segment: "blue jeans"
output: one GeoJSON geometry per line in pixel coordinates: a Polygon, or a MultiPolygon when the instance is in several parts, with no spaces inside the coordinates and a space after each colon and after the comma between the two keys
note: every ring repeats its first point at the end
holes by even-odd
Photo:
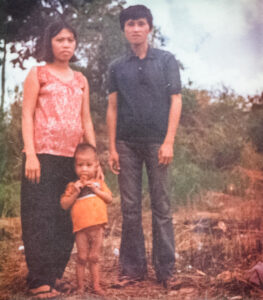
{"type": "Polygon", "coordinates": [[[172,275],[175,261],[175,257],[174,236],[168,191],[168,166],[158,164],[158,152],[161,144],[143,144],[117,141],[117,150],[119,155],[121,172],[118,177],[121,197],[121,205],[123,220],[120,253],[120,257],[121,275],[127,275],[133,277],[144,277],[147,272],[147,266],[145,250],[144,237],[142,225],[142,175],[143,163],[145,163],[148,177],[151,201],[152,215],[152,229],[153,243],[152,258],[153,264],[156,274],[158,280],[165,280],[172,275]]]}

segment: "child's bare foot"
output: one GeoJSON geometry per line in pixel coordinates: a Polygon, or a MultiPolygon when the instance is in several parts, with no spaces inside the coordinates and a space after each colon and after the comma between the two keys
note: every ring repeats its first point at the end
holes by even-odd
{"type": "Polygon", "coordinates": [[[55,282],[55,286],[56,290],[57,290],[64,293],[70,293],[70,292],[72,288],[72,287],[69,282],[57,278],[55,282]]]}
{"type": "Polygon", "coordinates": [[[95,286],[97,287],[93,287],[93,289],[94,293],[101,296],[105,296],[106,294],[104,290],[99,286],[95,286]]]}
{"type": "Polygon", "coordinates": [[[84,287],[80,287],[82,288],[78,287],[76,293],[79,295],[84,295],[85,291],[84,287]]]}

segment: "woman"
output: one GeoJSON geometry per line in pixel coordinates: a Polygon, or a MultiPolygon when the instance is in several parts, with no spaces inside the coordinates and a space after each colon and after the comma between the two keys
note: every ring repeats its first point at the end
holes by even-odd
{"type": "Polygon", "coordinates": [[[75,59],[74,54],[76,46],[76,33],[69,25],[62,22],[57,22],[49,26],[45,33],[43,50],[45,65],[31,69],[24,83],[24,92],[22,112],[22,131],[24,143],[23,173],[21,191],[21,214],[23,238],[27,265],[29,270],[27,281],[30,290],[30,294],[38,298],[52,298],[60,293],[55,289],[57,281],[62,277],[66,265],[69,259],[73,244],[72,227],[69,214],[60,208],[60,196],[66,188],[67,183],[75,179],[73,164],[74,151],[78,143],[83,140],[95,146],[95,136],[89,108],[89,89],[87,80],[80,72],[74,72],[68,64],[75,59]]]}

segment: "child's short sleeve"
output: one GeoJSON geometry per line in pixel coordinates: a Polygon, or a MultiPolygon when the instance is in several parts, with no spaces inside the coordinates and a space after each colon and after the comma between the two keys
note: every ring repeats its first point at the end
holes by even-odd
{"type": "Polygon", "coordinates": [[[108,193],[106,194],[112,195],[112,193],[105,182],[103,180],[101,183],[101,189],[102,191],[108,193]]]}
{"type": "Polygon", "coordinates": [[[72,195],[76,190],[75,186],[73,182],[72,182],[68,183],[68,184],[64,193],[62,196],[63,197],[68,197],[72,195]]]}

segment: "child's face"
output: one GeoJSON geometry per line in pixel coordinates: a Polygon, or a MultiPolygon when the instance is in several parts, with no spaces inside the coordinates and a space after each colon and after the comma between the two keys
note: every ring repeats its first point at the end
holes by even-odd
{"type": "Polygon", "coordinates": [[[141,44],[146,42],[149,34],[151,31],[150,27],[146,18],[141,18],[139,19],[134,19],[136,20],[131,19],[127,20],[124,25],[124,30],[125,36],[129,43],[132,44],[136,45],[141,44]]]}
{"type": "Polygon", "coordinates": [[[97,171],[98,165],[98,161],[96,156],[93,152],[89,151],[84,151],[86,152],[81,152],[76,155],[75,160],[75,171],[77,175],[79,178],[84,175],[86,178],[88,180],[96,178],[97,171]]]}

